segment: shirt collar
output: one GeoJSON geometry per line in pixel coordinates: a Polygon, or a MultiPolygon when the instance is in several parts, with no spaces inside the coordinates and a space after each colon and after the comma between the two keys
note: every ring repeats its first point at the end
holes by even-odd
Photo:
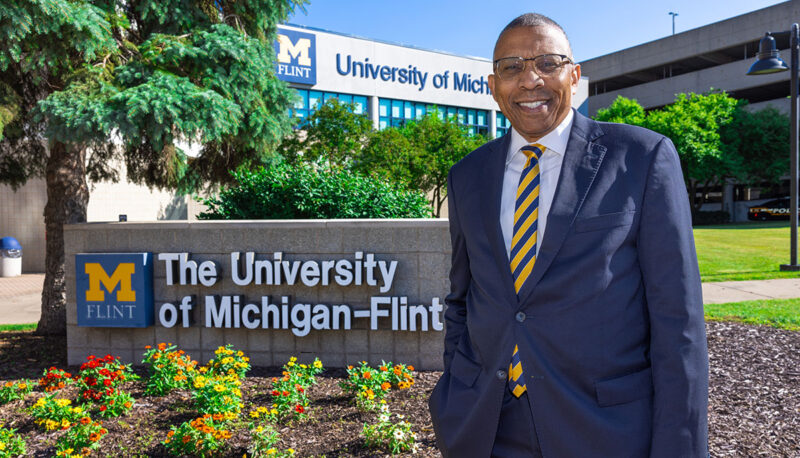
{"type": "MultiPolygon", "coordinates": [[[[552,131],[540,139],[536,142],[546,147],[546,149],[560,155],[565,153],[574,117],[573,111],[571,108],[564,120],[552,131]]],[[[529,143],[516,129],[512,127],[509,149],[507,154],[506,165],[510,162],[514,156],[521,148],[529,143]]]]}

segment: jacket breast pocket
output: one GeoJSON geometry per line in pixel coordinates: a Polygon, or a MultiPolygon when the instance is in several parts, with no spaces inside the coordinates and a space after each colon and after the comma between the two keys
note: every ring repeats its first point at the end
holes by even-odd
{"type": "Polygon", "coordinates": [[[595,386],[598,404],[602,407],[617,405],[626,403],[650,396],[653,392],[652,370],[650,367],[634,373],[611,379],[596,381],[595,386]]]}
{"type": "Polygon", "coordinates": [[[632,224],[636,213],[633,209],[632,211],[628,211],[605,214],[576,220],[574,224],[574,233],[584,232],[594,231],[623,226],[627,226],[632,224]]]}
{"type": "Polygon", "coordinates": [[[451,375],[457,379],[467,387],[472,387],[481,371],[481,365],[478,363],[471,360],[458,349],[455,353],[449,369],[451,375]]]}

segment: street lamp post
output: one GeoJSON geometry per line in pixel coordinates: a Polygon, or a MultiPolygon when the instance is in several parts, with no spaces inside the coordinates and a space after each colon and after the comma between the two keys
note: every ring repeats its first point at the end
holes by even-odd
{"type": "Polygon", "coordinates": [[[676,34],[675,33],[675,16],[679,15],[677,14],[679,13],[672,12],[667,13],[672,16],[672,35],[676,34]]]}
{"type": "Polygon", "coordinates": [[[800,140],[798,136],[798,73],[800,42],[800,28],[797,23],[793,23],[790,30],[791,68],[787,67],[785,63],[779,56],[774,39],[769,32],[761,39],[756,62],[750,68],[746,75],[755,75],[766,74],[790,70],[791,113],[790,140],[790,224],[791,228],[790,249],[790,263],[781,265],[779,270],[786,271],[800,271],[797,258],[798,236],[798,144],[800,140]]]}

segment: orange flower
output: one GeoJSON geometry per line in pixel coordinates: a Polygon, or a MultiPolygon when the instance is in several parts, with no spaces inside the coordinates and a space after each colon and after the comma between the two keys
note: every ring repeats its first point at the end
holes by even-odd
{"type": "Polygon", "coordinates": [[[219,421],[223,419],[223,415],[219,413],[215,413],[212,415],[212,419],[216,421],[219,421]]]}
{"type": "Polygon", "coordinates": [[[82,425],[86,425],[90,423],[91,423],[91,419],[88,417],[84,417],[82,418],[81,418],[80,422],[82,425]]]}
{"type": "Polygon", "coordinates": [[[125,402],[124,405],[125,408],[131,408],[132,404],[129,400],[128,402],[125,402]]]}
{"type": "Polygon", "coordinates": [[[175,432],[176,431],[172,430],[168,432],[167,437],[171,438],[172,437],[174,436],[175,432]]]}
{"type": "Polygon", "coordinates": [[[185,444],[189,442],[191,439],[191,437],[187,435],[182,438],[182,442],[185,444]]]}
{"type": "Polygon", "coordinates": [[[158,349],[162,351],[166,350],[167,346],[165,343],[159,343],[158,345],[158,349]]]}
{"type": "Polygon", "coordinates": [[[347,368],[348,370],[352,370],[354,367],[352,365],[348,365],[347,368]]]}
{"type": "Polygon", "coordinates": [[[149,349],[148,350],[152,348],[150,345],[146,345],[145,348],[145,349],[149,349]]]}
{"type": "Polygon", "coordinates": [[[370,380],[372,377],[370,372],[364,372],[362,375],[364,379],[370,380]]]}
{"type": "Polygon", "coordinates": [[[90,442],[94,442],[98,441],[101,437],[101,435],[97,433],[91,433],[89,437],[90,442]]]}
{"type": "Polygon", "coordinates": [[[379,368],[381,371],[386,372],[388,370],[386,366],[380,366],[379,368]]]}
{"type": "Polygon", "coordinates": [[[381,384],[381,388],[385,391],[387,391],[390,389],[391,385],[389,382],[384,382],[381,384]]]}
{"type": "Polygon", "coordinates": [[[408,370],[413,371],[415,370],[413,366],[412,365],[408,365],[407,368],[408,370]]]}

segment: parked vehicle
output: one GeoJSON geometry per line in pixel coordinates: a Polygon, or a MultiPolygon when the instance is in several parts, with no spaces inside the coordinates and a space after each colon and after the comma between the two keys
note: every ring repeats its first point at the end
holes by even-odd
{"type": "Polygon", "coordinates": [[[762,221],[769,220],[780,220],[778,219],[788,220],[790,216],[790,199],[789,197],[771,200],[758,205],[749,207],[748,214],[748,220],[758,220],[762,221]]]}

